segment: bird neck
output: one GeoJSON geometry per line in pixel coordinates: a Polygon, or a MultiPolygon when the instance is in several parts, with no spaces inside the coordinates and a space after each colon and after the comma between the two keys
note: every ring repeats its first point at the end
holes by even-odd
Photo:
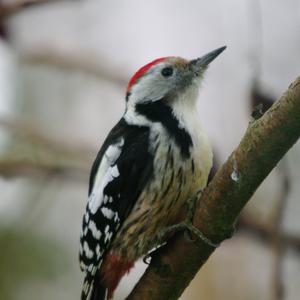
{"type": "Polygon", "coordinates": [[[200,130],[198,122],[197,124],[198,116],[196,109],[196,99],[193,99],[184,97],[180,99],[171,100],[167,99],[163,99],[156,101],[140,102],[132,106],[128,106],[124,116],[126,122],[132,125],[143,126],[147,126],[153,129],[157,124],[161,125],[157,128],[163,128],[174,141],[181,150],[182,157],[187,159],[190,155],[190,151],[193,144],[192,136],[196,127],[200,130]]]}

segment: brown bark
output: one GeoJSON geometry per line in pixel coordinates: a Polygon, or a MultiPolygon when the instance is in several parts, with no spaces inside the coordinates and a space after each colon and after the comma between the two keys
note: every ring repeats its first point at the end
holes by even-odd
{"type": "MultiPolygon", "coordinates": [[[[203,193],[194,217],[194,225],[207,237],[215,243],[219,243],[231,236],[235,221],[240,212],[257,188],[284,155],[300,137],[300,76],[273,106],[259,119],[251,122],[242,140],[237,148],[218,172],[203,193]]],[[[215,249],[202,242],[193,242],[187,241],[182,233],[175,236],[162,248],[155,254],[150,265],[127,299],[128,300],[142,299],[169,300],[178,299],[198,271],[215,249]]]]}

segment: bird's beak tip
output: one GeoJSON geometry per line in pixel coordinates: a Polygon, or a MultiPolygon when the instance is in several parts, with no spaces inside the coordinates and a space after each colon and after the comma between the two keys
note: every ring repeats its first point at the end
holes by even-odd
{"type": "Polygon", "coordinates": [[[225,45],[219,48],[221,51],[222,52],[228,47],[225,45]]]}
{"type": "Polygon", "coordinates": [[[208,66],[212,61],[224,51],[227,47],[227,46],[223,45],[225,46],[223,46],[212,51],[195,60],[191,61],[191,64],[198,67],[199,68],[208,66]]]}
{"type": "Polygon", "coordinates": [[[211,51],[202,57],[206,57],[207,56],[215,58],[224,51],[227,47],[226,45],[223,46],[218,48],[212,51],[211,51]]]}

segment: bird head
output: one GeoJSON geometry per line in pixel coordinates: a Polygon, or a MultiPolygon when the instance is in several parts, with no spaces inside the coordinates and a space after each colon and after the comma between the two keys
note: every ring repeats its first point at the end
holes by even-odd
{"type": "Polygon", "coordinates": [[[195,94],[195,97],[187,97],[190,98],[197,98],[198,89],[204,73],[208,66],[219,54],[225,50],[226,46],[224,46],[208,53],[199,58],[191,60],[187,60],[180,57],[165,57],[157,59],[144,66],[136,72],[130,80],[127,87],[127,101],[130,106],[141,103],[160,101],[175,101],[186,94],[195,94]]]}

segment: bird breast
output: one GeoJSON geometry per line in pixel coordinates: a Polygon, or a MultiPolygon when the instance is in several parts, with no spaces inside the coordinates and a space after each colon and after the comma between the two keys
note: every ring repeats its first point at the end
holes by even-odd
{"type": "Polygon", "coordinates": [[[197,136],[192,136],[193,144],[189,158],[183,158],[180,150],[176,144],[162,128],[157,128],[150,134],[152,149],[154,156],[153,168],[154,168],[152,177],[139,197],[132,211],[120,229],[113,243],[112,251],[122,256],[126,256],[129,260],[135,260],[149,251],[156,246],[157,238],[158,233],[166,227],[170,225],[178,222],[178,218],[184,210],[184,205],[188,199],[196,194],[199,190],[205,187],[211,166],[212,157],[210,147],[205,135],[201,132],[198,132],[197,136]]]}

